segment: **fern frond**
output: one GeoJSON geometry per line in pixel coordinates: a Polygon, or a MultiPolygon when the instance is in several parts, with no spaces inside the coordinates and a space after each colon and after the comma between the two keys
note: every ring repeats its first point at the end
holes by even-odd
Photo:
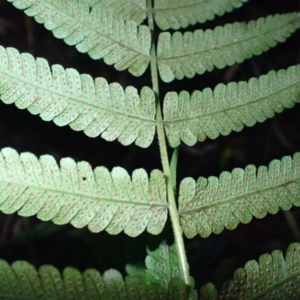
{"type": "Polygon", "coordinates": [[[107,141],[119,140],[124,146],[133,142],[142,147],[148,147],[152,142],[155,132],[155,99],[153,91],[147,87],[142,88],[140,97],[136,89],[130,86],[124,90],[118,83],[108,84],[104,78],[96,78],[95,82],[88,74],[80,74],[74,69],[64,69],[59,65],[52,65],[52,74],[46,60],[39,58],[35,59],[29,54],[21,54],[14,48],[4,48],[0,46],[0,90],[1,100],[7,104],[15,103],[18,108],[27,110],[33,114],[39,114],[42,119],[46,121],[53,120],[56,125],[61,126],[69,125],[75,131],[83,130],[88,137],[95,137],[99,135],[107,141]]]}
{"type": "Polygon", "coordinates": [[[148,254],[145,261],[146,267],[147,267],[146,274],[147,281],[159,283],[167,290],[169,281],[174,277],[181,278],[181,273],[177,251],[175,244],[169,247],[164,241],[159,246],[159,247],[154,250],[147,249],[148,254]]]}
{"type": "Polygon", "coordinates": [[[271,47],[273,47],[279,42],[284,42],[294,31],[300,27],[300,18],[298,13],[290,13],[286,14],[270,16],[246,23],[239,23],[227,24],[222,27],[218,26],[213,30],[209,29],[205,31],[199,30],[184,33],[176,32],[171,35],[169,32],[164,32],[159,35],[157,50],[158,62],[158,68],[162,81],[169,82],[175,79],[191,78],[206,71],[211,71],[216,67],[220,69],[235,63],[240,63],[246,59],[266,51],[271,47]]]}
{"type": "MultiPolygon", "coordinates": [[[[0,293],[2,299],[15,299],[30,300],[39,299],[43,300],[54,299],[96,299],[100,300],[115,299],[120,299],[134,300],[145,299],[154,300],[159,299],[163,300],[167,299],[171,299],[160,285],[148,283],[139,278],[130,276],[125,278],[125,282],[122,276],[118,271],[111,269],[107,271],[102,275],[94,269],[89,269],[81,273],[76,269],[69,267],[65,268],[61,275],[57,269],[52,266],[48,265],[41,266],[38,271],[31,265],[24,261],[17,261],[10,266],[6,261],[0,259],[0,293]]],[[[176,288],[170,285],[169,294],[176,288]]]]}
{"type": "MultiPolygon", "coordinates": [[[[300,299],[299,283],[300,269],[299,270],[300,258],[300,243],[293,243],[288,247],[285,259],[284,258],[281,251],[277,250],[273,251],[271,255],[267,254],[261,255],[257,263],[255,260],[247,262],[244,268],[237,269],[234,274],[234,278],[226,283],[223,287],[218,297],[212,297],[216,294],[214,292],[211,297],[204,297],[203,299],[211,300],[220,299],[300,299]]],[[[201,288],[200,300],[202,295],[207,295],[207,292],[213,290],[213,286],[210,284],[201,288]]]]}
{"type": "MultiPolygon", "coordinates": [[[[145,263],[146,263],[145,278],[147,282],[160,284],[167,291],[169,288],[169,284],[172,280],[172,278],[177,278],[183,280],[181,273],[180,265],[176,245],[169,246],[164,242],[162,242],[157,249],[153,250],[147,249],[147,255],[145,263]]],[[[197,299],[197,294],[195,290],[193,290],[194,286],[193,278],[190,276],[190,285],[188,289],[186,289],[184,296],[185,298],[190,293],[190,299],[197,299]]],[[[178,292],[183,290],[181,286],[178,292]]],[[[179,294],[174,294],[180,298],[181,299],[179,294]]],[[[177,282],[180,284],[180,281],[177,282]]]]}
{"type": "Polygon", "coordinates": [[[222,16],[226,12],[231,12],[234,8],[238,8],[242,6],[244,2],[246,2],[249,0],[225,0],[221,1],[217,0],[188,0],[190,1],[174,0],[171,1],[167,0],[155,0],[154,13],[155,21],[158,27],[163,30],[172,29],[176,30],[181,28],[185,28],[190,25],[194,25],[197,23],[203,23],[208,20],[213,20],[215,16],[222,16]]]}
{"type": "MultiPolygon", "coordinates": [[[[47,299],[97,299],[101,300],[114,299],[138,300],[142,299],[153,300],[197,300],[197,295],[196,291],[185,285],[183,281],[178,278],[173,277],[167,282],[166,287],[162,286],[161,282],[148,282],[146,276],[127,276],[124,281],[122,276],[118,271],[111,269],[107,271],[102,275],[94,269],[89,269],[81,273],[76,269],[69,267],[64,269],[61,275],[55,267],[48,265],[41,266],[38,271],[31,265],[24,261],[17,261],[10,266],[5,260],[0,260],[0,294],[1,299],[18,299],[22,300],[47,299]]],[[[156,257],[153,259],[160,259],[156,257]]]]}
{"type": "MultiPolygon", "coordinates": [[[[132,20],[138,25],[142,23],[146,19],[147,15],[147,7],[146,0],[88,0],[90,8],[91,7],[99,6],[98,7],[103,10],[107,10],[111,15],[121,18],[126,21],[132,20]]],[[[82,1],[88,1],[86,0],[79,0],[82,1]]]]}
{"type": "Polygon", "coordinates": [[[179,94],[170,91],[165,97],[164,102],[164,127],[170,146],[175,148],[179,145],[181,140],[185,143],[190,146],[194,145],[197,141],[203,141],[207,137],[214,139],[220,135],[227,135],[232,131],[241,131],[245,125],[249,127],[254,125],[257,122],[262,122],[269,118],[273,117],[275,113],[280,113],[286,108],[290,108],[300,101],[300,65],[290,67],[286,70],[272,71],[258,78],[252,78],[247,82],[242,81],[237,83],[233,82],[226,85],[222,84],[218,84],[214,90],[207,88],[202,91],[194,91],[191,97],[185,90],[179,94]]]}
{"type": "Polygon", "coordinates": [[[150,51],[151,37],[149,28],[144,25],[138,27],[134,21],[125,22],[121,19],[111,15],[105,10],[101,10],[97,5],[90,10],[88,2],[84,1],[71,0],[67,1],[33,0],[8,0],[17,8],[23,10],[29,16],[34,17],[38,23],[44,24],[45,28],[52,31],[55,37],[62,39],[69,45],[76,45],[78,52],[88,53],[92,59],[99,59],[103,58],[106,64],[111,65],[113,64],[117,70],[123,70],[128,69],[130,73],[136,76],[142,75],[148,66],[150,58],[150,51]]]}
{"type": "Polygon", "coordinates": [[[200,299],[203,300],[217,300],[218,298],[218,291],[217,289],[212,283],[208,283],[201,287],[200,294],[200,299]]]}
{"type": "Polygon", "coordinates": [[[3,148],[0,157],[0,210],[7,214],[13,213],[17,211],[19,215],[24,216],[36,215],[40,219],[44,221],[52,220],[55,224],[63,224],[70,223],[75,227],[80,228],[87,225],[90,231],[99,232],[105,229],[109,234],[118,234],[123,230],[128,235],[134,237],[146,230],[153,235],[161,232],[166,222],[168,205],[166,201],[166,193],[164,176],[161,171],[157,170],[152,171],[149,180],[145,170],[139,168],[133,172],[131,178],[123,168],[117,167],[110,172],[105,167],[98,167],[93,171],[88,163],[83,161],[76,164],[71,158],[63,158],[60,162],[60,170],[52,156],[48,155],[41,156],[39,160],[32,153],[23,153],[19,156],[16,151],[10,148],[3,148]]]}
{"type": "Polygon", "coordinates": [[[203,237],[207,237],[212,233],[219,234],[226,228],[232,230],[241,222],[245,224],[249,223],[253,216],[257,218],[261,218],[265,217],[267,213],[275,214],[281,209],[288,210],[293,206],[300,206],[300,153],[296,153],[292,158],[287,156],[279,160],[274,160],[269,164],[269,168],[262,166],[257,169],[254,165],[248,165],[245,170],[238,168],[234,169],[231,173],[227,172],[222,172],[219,178],[211,176],[208,179],[201,177],[196,181],[191,178],[187,178],[183,179],[180,185],[179,196],[179,211],[181,223],[186,236],[190,238],[194,236],[198,233],[203,237]]]}

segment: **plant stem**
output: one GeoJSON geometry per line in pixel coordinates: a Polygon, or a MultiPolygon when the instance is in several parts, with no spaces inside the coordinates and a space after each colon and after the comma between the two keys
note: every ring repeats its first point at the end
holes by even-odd
{"type": "Polygon", "coordinates": [[[152,0],[148,0],[148,24],[152,35],[151,56],[151,67],[152,87],[154,91],[156,99],[156,110],[157,132],[162,163],[163,170],[166,182],[167,188],[167,194],[169,206],[169,212],[174,233],[175,241],[179,258],[182,278],[187,285],[189,285],[189,268],[187,260],[183,237],[182,230],[180,223],[179,216],[175,199],[174,191],[172,183],[172,176],[168,157],[166,141],[164,130],[163,126],[162,117],[161,105],[159,95],[158,75],[157,68],[157,62],[155,50],[154,33],[154,25],[152,4],[152,0]]]}

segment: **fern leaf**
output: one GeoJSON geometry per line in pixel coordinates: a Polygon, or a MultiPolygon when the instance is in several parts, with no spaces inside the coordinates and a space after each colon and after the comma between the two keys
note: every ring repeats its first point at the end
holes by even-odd
{"type": "Polygon", "coordinates": [[[188,286],[186,286],[184,282],[178,278],[172,278],[168,286],[168,299],[177,300],[185,299],[188,300],[196,300],[198,299],[196,290],[190,290],[192,289],[188,286]]]}
{"type": "Polygon", "coordinates": [[[209,29],[205,31],[199,30],[184,33],[176,32],[172,34],[164,32],[159,35],[157,50],[158,62],[158,68],[162,81],[169,82],[175,79],[191,78],[206,71],[211,71],[216,67],[220,69],[238,62],[239,63],[254,55],[258,55],[274,46],[279,42],[284,42],[294,31],[300,27],[300,19],[298,13],[290,13],[288,14],[270,16],[246,23],[239,23],[227,24],[222,27],[218,26],[213,30],[209,29]]]}
{"type": "Polygon", "coordinates": [[[200,294],[200,299],[203,300],[217,300],[218,298],[218,292],[216,288],[212,283],[208,283],[201,287],[200,294]]]}
{"type": "Polygon", "coordinates": [[[203,23],[208,20],[214,20],[215,15],[222,16],[226,12],[231,12],[235,8],[241,7],[243,3],[249,0],[225,0],[221,1],[217,0],[188,0],[190,1],[174,0],[171,1],[167,0],[155,0],[154,13],[155,21],[158,27],[163,30],[173,29],[175,30],[188,27],[190,25],[194,25],[197,23],[203,23]]]}
{"type": "Polygon", "coordinates": [[[145,263],[146,263],[145,278],[147,282],[156,283],[161,285],[166,291],[170,290],[170,285],[173,279],[174,289],[177,284],[178,291],[173,295],[174,299],[180,298],[180,290],[185,293],[181,295],[185,299],[187,299],[189,293],[191,299],[197,299],[197,294],[195,290],[191,290],[195,287],[194,286],[193,278],[190,277],[190,285],[188,288],[184,286],[182,277],[176,245],[169,246],[164,242],[159,245],[157,249],[153,250],[147,249],[147,255],[145,263]]]}
{"type": "Polygon", "coordinates": [[[275,214],[281,209],[288,210],[293,206],[300,206],[300,153],[296,153],[292,158],[287,156],[279,160],[274,160],[269,164],[269,168],[262,166],[257,169],[254,165],[248,165],[245,170],[238,168],[234,169],[231,173],[227,172],[222,172],[219,178],[211,176],[208,179],[201,177],[196,181],[191,178],[186,178],[180,183],[179,198],[179,211],[181,222],[185,235],[190,238],[194,236],[198,233],[203,237],[207,237],[212,233],[218,234],[226,228],[232,230],[241,222],[245,224],[249,223],[253,216],[257,218],[261,218],[265,217],[267,213],[275,214]]]}
{"type": "Polygon", "coordinates": [[[113,16],[106,10],[101,10],[98,6],[92,7],[91,12],[87,1],[83,1],[71,0],[67,1],[33,0],[8,0],[17,8],[23,10],[29,16],[34,17],[38,23],[44,24],[45,28],[52,31],[55,37],[63,39],[69,45],[76,45],[77,51],[84,53],[88,53],[92,59],[99,59],[103,58],[106,64],[111,65],[113,64],[117,70],[124,70],[128,68],[129,72],[136,76],[142,75],[148,66],[150,58],[150,51],[151,37],[149,28],[144,25],[138,27],[134,21],[125,22],[121,19],[113,16]]]}
{"type": "Polygon", "coordinates": [[[197,141],[203,141],[207,137],[214,139],[220,135],[228,135],[232,130],[237,131],[241,131],[245,126],[252,126],[257,122],[262,122],[269,118],[273,117],[275,113],[280,113],[286,108],[290,108],[300,101],[300,65],[290,67],[286,70],[272,71],[258,78],[252,78],[247,82],[242,81],[237,83],[233,82],[226,85],[222,84],[218,84],[214,90],[207,88],[202,91],[194,91],[191,97],[185,90],[179,94],[172,92],[167,93],[164,100],[164,127],[170,146],[175,148],[179,145],[181,140],[185,143],[190,146],[194,145],[197,141]]]}
{"type": "Polygon", "coordinates": [[[51,299],[94,299],[105,300],[109,299],[136,300],[144,299],[151,300],[196,300],[197,294],[189,290],[182,280],[175,278],[171,279],[166,290],[158,283],[147,282],[144,278],[133,276],[127,276],[124,280],[118,271],[111,269],[107,271],[102,275],[94,269],[89,269],[81,273],[75,268],[68,267],[63,270],[61,275],[55,267],[48,265],[41,266],[38,271],[31,265],[24,261],[19,261],[15,262],[10,266],[5,260],[0,260],[0,291],[1,299],[12,299],[33,300],[38,299],[42,300],[51,299]]]}
{"type": "MultiPolygon", "coordinates": [[[[277,250],[273,251],[271,255],[267,254],[261,255],[258,262],[254,261],[255,260],[247,262],[244,268],[241,268],[235,271],[233,280],[228,281],[223,287],[218,297],[208,297],[204,299],[271,299],[300,299],[299,284],[299,276],[300,272],[299,268],[300,258],[300,243],[293,243],[288,248],[285,259],[284,258],[281,251],[277,250]]],[[[207,290],[212,290],[211,283],[210,286],[204,286],[201,290],[201,294],[207,294],[207,290]]]]}
{"type": "Polygon", "coordinates": [[[157,249],[153,250],[147,249],[147,255],[145,263],[147,268],[146,275],[147,281],[159,283],[167,290],[170,279],[176,277],[181,279],[181,273],[177,251],[175,244],[169,247],[165,242],[162,242],[157,249]]]}
{"type": "Polygon", "coordinates": [[[139,97],[136,88],[129,86],[125,90],[117,83],[108,84],[104,78],[96,78],[95,82],[88,74],[80,74],[74,69],[64,69],[59,65],[52,65],[52,74],[46,60],[39,58],[35,59],[29,54],[21,54],[14,48],[4,48],[0,46],[0,90],[1,100],[7,104],[15,103],[18,108],[27,110],[33,114],[39,114],[42,119],[46,121],[53,120],[56,125],[61,126],[69,125],[75,131],[83,130],[88,137],[95,137],[102,133],[101,137],[108,141],[119,140],[124,146],[133,142],[142,147],[148,147],[154,138],[155,128],[155,99],[153,91],[149,87],[144,87],[139,97]]]}
{"type": "MultiPolygon", "coordinates": [[[[77,269],[69,267],[64,269],[61,275],[57,269],[49,265],[41,266],[38,271],[31,265],[24,261],[17,261],[10,266],[6,261],[0,259],[0,293],[2,299],[21,299],[25,300],[44,299],[97,299],[101,300],[114,299],[147,299],[151,300],[158,299],[164,300],[169,298],[161,286],[157,284],[149,284],[136,277],[127,277],[124,282],[121,274],[117,271],[112,269],[107,271],[102,275],[94,269],[89,269],[81,274],[77,269]]],[[[170,292],[173,287],[171,285],[170,292]]]]}
{"type": "Polygon", "coordinates": [[[137,236],[145,230],[153,234],[157,234],[161,232],[165,224],[167,216],[167,206],[164,176],[160,170],[153,170],[149,179],[144,169],[138,169],[133,172],[131,179],[123,168],[117,167],[110,172],[105,167],[98,167],[93,171],[88,163],[83,161],[76,164],[71,158],[63,158],[60,162],[60,170],[52,156],[44,155],[38,160],[32,153],[23,153],[19,156],[16,151],[10,148],[3,148],[0,157],[0,210],[7,214],[17,212],[22,216],[36,215],[40,219],[46,221],[51,220],[57,224],[71,223],[75,227],[80,228],[87,225],[90,231],[99,232],[105,229],[109,234],[117,234],[123,231],[130,236],[137,236]]]}
{"type": "MultiPolygon", "coordinates": [[[[147,15],[147,9],[146,0],[93,0],[89,0],[89,6],[92,7],[98,6],[101,10],[106,10],[112,15],[121,18],[126,21],[132,20],[138,25],[142,23],[146,19],[147,15]]],[[[79,0],[82,1],[87,1],[85,0],[79,0]]]]}

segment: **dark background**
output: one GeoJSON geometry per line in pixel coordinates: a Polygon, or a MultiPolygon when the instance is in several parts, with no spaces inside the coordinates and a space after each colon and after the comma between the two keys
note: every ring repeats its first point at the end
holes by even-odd
{"type": "MultiPolygon", "coordinates": [[[[92,267],[98,269],[101,273],[110,268],[115,268],[124,273],[126,263],[143,264],[146,255],[145,246],[155,247],[161,240],[166,239],[171,243],[173,238],[169,226],[157,238],[146,233],[134,239],[122,234],[111,236],[105,232],[94,234],[85,229],[76,229],[70,225],[57,226],[50,222],[41,222],[34,217],[22,218],[16,214],[6,215],[0,213],[0,257],[11,263],[16,260],[26,260],[38,267],[43,264],[52,264],[61,270],[68,265],[84,270],[92,267]]],[[[0,148],[11,147],[20,152],[30,151],[36,155],[51,154],[59,161],[62,157],[71,157],[77,161],[86,160],[94,167],[104,165],[110,169],[116,166],[125,167],[130,173],[137,168],[145,168],[148,173],[155,168],[161,168],[156,137],[150,148],[142,149],[133,145],[125,148],[117,142],[107,142],[100,138],[89,139],[81,132],[74,132],[68,127],[59,128],[51,122],[44,122],[39,117],[18,109],[13,105],[6,105],[0,102],[0,148]]],[[[187,176],[195,178],[202,176],[217,176],[224,170],[230,171],[236,167],[244,168],[247,164],[266,165],[273,159],[292,154],[300,149],[299,123],[300,115],[299,104],[292,108],[261,124],[257,124],[252,128],[246,128],[241,132],[196,144],[194,147],[180,146],[178,170],[178,181],[187,176]]],[[[280,212],[260,220],[254,219],[247,225],[240,224],[235,231],[224,230],[222,234],[203,239],[198,236],[186,241],[189,262],[198,287],[211,280],[219,287],[227,279],[231,277],[235,269],[243,266],[249,259],[258,259],[259,255],[277,249],[285,251],[290,243],[299,239],[299,231],[290,225],[294,221],[299,227],[300,212],[299,208],[293,208],[288,214],[280,212]]],[[[71,67],[75,68],[81,73],[87,73],[95,77],[104,77],[110,82],[118,82],[125,86],[134,84],[139,90],[142,86],[151,84],[149,71],[140,78],[135,78],[126,71],[118,73],[112,66],[107,66],[101,61],[93,61],[88,55],[78,53],[74,47],[67,46],[63,41],[55,39],[45,28],[16,9],[8,2],[0,0],[0,44],[5,47],[15,47],[21,52],[29,52],[35,56],[44,57],[52,64],[61,64],[64,68],[71,67]]],[[[299,42],[300,32],[296,32],[284,43],[257,57],[253,57],[243,63],[195,77],[191,80],[174,81],[170,84],[160,84],[162,96],[169,91],[179,91],[184,89],[190,92],[208,87],[213,87],[219,82],[244,80],[264,74],[273,69],[278,70],[299,63],[299,42]]],[[[283,1],[251,0],[240,9],[202,25],[192,26],[189,30],[210,28],[230,22],[239,21],[248,21],[272,14],[300,11],[300,4],[297,0],[283,1]]]]}

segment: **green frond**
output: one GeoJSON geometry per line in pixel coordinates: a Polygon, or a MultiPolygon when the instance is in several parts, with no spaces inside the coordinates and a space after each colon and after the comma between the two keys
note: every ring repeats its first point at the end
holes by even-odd
{"type": "Polygon", "coordinates": [[[113,16],[106,10],[102,10],[97,5],[90,10],[88,1],[82,1],[72,0],[66,1],[60,0],[56,1],[44,0],[8,0],[17,8],[23,10],[29,16],[34,17],[38,23],[44,24],[45,28],[52,31],[55,37],[62,39],[69,45],[76,45],[78,52],[88,53],[92,59],[99,59],[103,58],[106,64],[110,65],[114,65],[117,70],[123,70],[128,69],[130,73],[136,76],[142,75],[148,66],[150,58],[150,51],[151,37],[149,28],[144,25],[138,27],[134,21],[125,22],[120,18],[113,16]]]}
{"type": "Polygon", "coordinates": [[[0,46],[0,90],[1,100],[7,104],[15,103],[18,108],[27,110],[33,114],[39,114],[42,119],[46,121],[53,120],[56,125],[61,126],[69,125],[74,130],[78,131],[83,130],[88,137],[95,137],[99,135],[107,141],[119,140],[125,146],[135,141],[136,145],[143,147],[148,147],[154,138],[155,130],[155,99],[153,91],[147,87],[142,88],[140,97],[136,89],[130,86],[124,90],[118,83],[108,84],[104,78],[97,78],[93,80],[91,76],[86,74],[80,74],[74,69],[64,69],[59,65],[53,65],[51,71],[46,60],[41,58],[34,59],[30,54],[21,54],[14,48],[4,48],[0,46]]]}
{"type": "Polygon", "coordinates": [[[206,71],[211,71],[216,67],[220,69],[235,63],[240,63],[254,55],[258,55],[268,50],[279,42],[284,42],[294,31],[300,27],[300,18],[298,13],[291,13],[286,14],[270,16],[246,23],[235,23],[217,27],[213,30],[209,29],[205,31],[199,30],[184,33],[176,32],[171,35],[169,32],[164,32],[159,35],[157,50],[158,62],[158,68],[162,81],[169,82],[175,79],[191,78],[206,71]]]}
{"type": "MultiPolygon", "coordinates": [[[[277,250],[273,251],[271,255],[267,254],[261,255],[258,262],[254,260],[247,262],[244,268],[237,269],[234,274],[234,278],[226,283],[223,287],[218,297],[216,297],[215,293],[211,294],[211,297],[203,297],[203,299],[211,300],[220,299],[290,299],[292,300],[300,298],[299,280],[300,272],[299,266],[300,262],[300,243],[293,243],[288,247],[285,259],[284,258],[281,251],[277,250]]],[[[200,296],[207,295],[209,291],[213,291],[214,287],[210,283],[209,285],[202,287],[200,296]]]]}
{"type": "MultiPolygon", "coordinates": [[[[145,261],[146,265],[145,278],[147,282],[156,283],[161,285],[167,292],[169,288],[169,285],[173,278],[177,278],[183,280],[181,273],[179,259],[176,247],[176,245],[169,246],[164,242],[159,245],[157,249],[153,250],[147,249],[148,254],[145,261]]],[[[193,278],[190,277],[190,284],[189,288],[185,290],[185,298],[190,293],[190,299],[197,299],[197,294],[195,290],[191,290],[194,288],[194,283],[193,278]]],[[[180,286],[180,290],[184,290],[183,287],[180,286]]],[[[178,299],[181,299],[178,294],[178,299]]],[[[177,282],[180,284],[180,281],[177,282]]]]}
{"type": "Polygon", "coordinates": [[[254,125],[257,122],[262,122],[269,118],[273,117],[275,113],[280,113],[286,108],[290,108],[300,101],[300,65],[290,67],[286,70],[272,71],[257,78],[252,78],[247,82],[242,81],[237,83],[233,82],[226,85],[222,84],[218,84],[213,91],[209,87],[201,91],[194,91],[191,96],[186,91],[182,91],[179,95],[174,92],[167,93],[164,100],[164,127],[170,146],[175,148],[179,145],[181,140],[185,143],[190,146],[194,145],[197,141],[202,141],[208,138],[214,139],[220,135],[227,135],[232,131],[241,131],[245,125],[249,127],[254,125]]]}
{"type": "Polygon", "coordinates": [[[155,0],[154,11],[155,22],[160,29],[165,30],[172,29],[176,30],[181,28],[185,28],[190,25],[194,25],[197,23],[203,23],[208,20],[213,20],[217,14],[217,16],[221,16],[227,12],[231,12],[234,8],[238,8],[242,6],[247,0],[188,0],[190,1],[174,0],[170,1],[168,0],[155,0]]]}
{"type": "Polygon", "coordinates": [[[159,245],[157,249],[153,250],[147,249],[148,254],[145,261],[146,267],[147,267],[146,274],[147,281],[155,283],[159,283],[167,290],[169,282],[173,277],[181,278],[181,273],[177,251],[175,245],[169,246],[164,242],[159,245]]]}
{"type": "Polygon", "coordinates": [[[68,267],[63,270],[62,275],[55,267],[48,265],[41,266],[37,271],[32,265],[24,261],[20,261],[14,262],[11,266],[4,260],[0,260],[0,299],[14,299],[31,300],[38,299],[42,300],[55,299],[55,300],[62,299],[86,299],[109,300],[107,299],[138,300],[142,299],[153,300],[197,300],[197,292],[186,286],[183,281],[178,278],[171,278],[167,284],[166,288],[159,282],[149,282],[145,276],[127,276],[124,281],[122,276],[118,271],[111,269],[107,271],[102,275],[96,269],[88,269],[82,273],[74,268],[68,267]]]}
{"type": "Polygon", "coordinates": [[[10,148],[3,148],[0,157],[0,210],[8,215],[17,211],[19,215],[24,216],[36,215],[40,219],[44,221],[52,220],[55,224],[63,224],[70,223],[75,227],[80,228],[87,225],[90,231],[97,232],[104,230],[111,234],[117,234],[124,230],[126,234],[133,237],[139,235],[145,230],[152,234],[157,234],[161,232],[166,222],[168,205],[166,201],[166,193],[164,176],[161,171],[157,170],[152,171],[149,179],[145,170],[139,168],[133,172],[131,178],[123,168],[117,167],[110,172],[104,167],[98,167],[93,171],[88,163],[83,161],[76,163],[70,158],[63,158],[60,162],[60,169],[57,165],[53,157],[49,155],[41,156],[39,160],[32,153],[23,153],[19,156],[16,151],[10,148]]]}
{"type": "MultiPolygon", "coordinates": [[[[0,259],[0,289],[1,299],[12,299],[33,300],[38,299],[42,300],[59,299],[90,299],[105,300],[110,299],[135,300],[144,299],[155,300],[159,299],[163,300],[167,299],[171,299],[160,285],[148,283],[137,277],[126,277],[124,280],[118,271],[111,269],[107,271],[102,275],[94,269],[89,269],[81,273],[75,268],[68,267],[63,270],[62,274],[55,268],[49,265],[42,266],[37,270],[31,265],[24,261],[17,261],[10,266],[6,261],[0,259]]],[[[169,294],[176,287],[170,286],[169,294]]]]}
{"type": "Polygon", "coordinates": [[[203,300],[217,300],[218,298],[218,291],[217,289],[212,283],[208,283],[201,287],[200,294],[200,299],[203,300]]]}
{"type": "Polygon", "coordinates": [[[172,278],[168,286],[168,295],[167,299],[174,300],[197,300],[198,298],[197,291],[195,290],[190,290],[192,289],[188,286],[186,286],[184,282],[178,278],[172,278]]]}
{"type": "Polygon", "coordinates": [[[252,165],[248,165],[245,170],[238,168],[234,169],[231,173],[227,172],[222,172],[219,178],[211,176],[208,179],[201,177],[196,181],[191,178],[186,178],[181,181],[179,192],[179,211],[181,224],[184,232],[187,237],[191,238],[198,233],[203,237],[207,237],[212,233],[219,234],[226,228],[232,230],[241,222],[245,224],[249,223],[253,216],[257,218],[261,218],[265,217],[267,213],[275,214],[281,209],[288,210],[293,206],[300,206],[300,153],[296,153],[292,158],[287,156],[279,160],[274,160],[269,164],[269,168],[262,166],[257,169],[252,165]]]}
{"type": "MultiPolygon", "coordinates": [[[[121,18],[126,21],[132,20],[138,25],[142,23],[146,19],[147,15],[147,7],[146,0],[88,0],[90,7],[98,6],[101,10],[106,10],[112,15],[121,18]]],[[[82,1],[88,1],[86,0],[79,0],[82,1]]]]}

